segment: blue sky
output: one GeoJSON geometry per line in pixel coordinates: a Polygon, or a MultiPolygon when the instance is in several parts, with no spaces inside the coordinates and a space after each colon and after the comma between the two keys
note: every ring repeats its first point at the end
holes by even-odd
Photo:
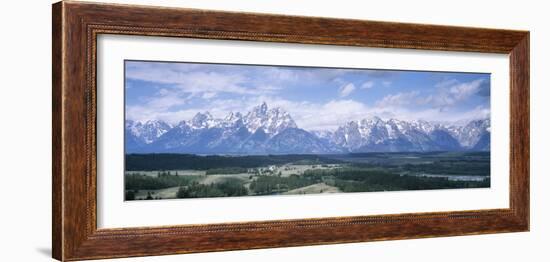
{"type": "Polygon", "coordinates": [[[404,120],[413,120],[420,119],[439,122],[463,122],[474,119],[490,117],[490,74],[413,71],[349,69],[337,69],[329,68],[187,63],[136,61],[125,61],[125,74],[126,118],[139,121],[156,119],[175,124],[183,120],[189,120],[198,112],[208,111],[215,117],[223,118],[230,112],[240,112],[244,114],[264,101],[271,107],[281,107],[290,113],[299,127],[309,130],[333,130],[347,121],[356,120],[375,115],[385,119],[394,118],[404,120]]]}

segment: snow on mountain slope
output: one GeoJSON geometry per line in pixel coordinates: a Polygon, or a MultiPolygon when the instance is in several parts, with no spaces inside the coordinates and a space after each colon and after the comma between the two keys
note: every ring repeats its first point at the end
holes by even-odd
{"type": "Polygon", "coordinates": [[[264,102],[245,114],[233,111],[223,118],[216,119],[208,112],[199,112],[190,120],[181,122],[173,127],[161,121],[153,120],[144,123],[131,121],[126,121],[126,147],[128,153],[137,152],[159,153],[164,152],[214,154],[295,154],[310,153],[314,154],[355,152],[442,151],[473,150],[490,150],[490,119],[472,121],[463,126],[445,126],[421,120],[413,121],[404,121],[396,119],[384,120],[376,116],[366,117],[357,121],[350,121],[335,130],[307,131],[298,127],[289,113],[280,108],[271,108],[264,102]]]}
{"type": "MultiPolygon", "coordinates": [[[[395,119],[390,119],[385,121],[377,117],[371,117],[358,121],[351,121],[340,127],[330,136],[330,141],[347,149],[351,152],[408,151],[443,151],[466,150],[474,149],[475,144],[484,136],[490,136],[489,119],[471,121],[465,126],[445,126],[421,120],[408,122],[395,119]]],[[[475,150],[488,150],[488,146],[476,146],[475,150]]]]}
{"type": "Polygon", "coordinates": [[[168,124],[159,120],[151,120],[144,122],[132,121],[127,121],[125,126],[127,130],[129,130],[132,135],[145,144],[149,144],[153,142],[173,127],[168,124]]]}
{"type": "Polygon", "coordinates": [[[287,112],[280,108],[275,108],[269,109],[265,102],[260,105],[256,107],[243,118],[243,121],[250,132],[253,133],[257,130],[261,129],[267,134],[271,137],[275,136],[282,131],[288,128],[297,128],[296,124],[292,118],[287,112]]]}
{"type": "Polygon", "coordinates": [[[447,128],[453,137],[458,140],[461,145],[466,148],[470,148],[476,145],[476,144],[486,133],[490,133],[490,119],[484,119],[478,120],[471,121],[467,124],[463,126],[451,126],[447,127],[447,128]]]}

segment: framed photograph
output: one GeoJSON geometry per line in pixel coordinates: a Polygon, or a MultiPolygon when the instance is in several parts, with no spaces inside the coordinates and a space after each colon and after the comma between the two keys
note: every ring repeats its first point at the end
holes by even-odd
{"type": "Polygon", "coordinates": [[[53,257],[63,261],[385,240],[529,231],[529,32],[507,30],[211,11],[203,10],[72,2],[53,4],[53,257]]]}

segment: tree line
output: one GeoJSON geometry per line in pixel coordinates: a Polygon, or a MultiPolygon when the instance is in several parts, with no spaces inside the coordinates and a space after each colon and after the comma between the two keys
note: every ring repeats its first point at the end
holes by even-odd
{"type": "Polygon", "coordinates": [[[210,169],[234,167],[243,168],[254,168],[272,165],[281,165],[301,161],[320,164],[339,163],[340,161],[316,155],[260,155],[238,156],[228,156],[214,155],[202,156],[190,154],[127,154],[125,157],[125,171],[143,171],[166,170],[183,170],[187,169],[196,170],[206,170],[210,169]]]}

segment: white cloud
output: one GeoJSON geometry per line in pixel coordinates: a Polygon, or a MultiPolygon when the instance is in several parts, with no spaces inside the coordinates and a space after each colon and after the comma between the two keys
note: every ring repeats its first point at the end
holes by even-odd
{"type": "Polygon", "coordinates": [[[202,98],[206,99],[210,99],[216,96],[218,94],[215,92],[205,92],[204,94],[203,92],[202,98]]]}
{"type": "Polygon", "coordinates": [[[438,92],[423,99],[423,103],[428,104],[441,110],[446,110],[466,100],[474,95],[479,93],[482,90],[485,79],[478,79],[470,82],[462,83],[455,80],[449,80],[441,82],[435,86],[439,86],[438,92]]]}
{"type": "Polygon", "coordinates": [[[163,120],[163,117],[160,116],[170,114],[172,113],[168,109],[175,105],[180,105],[184,102],[178,98],[174,98],[164,97],[152,101],[143,105],[138,105],[126,106],[126,119],[139,120],[141,121],[158,119],[163,120]]]}
{"type": "MultiPolygon", "coordinates": [[[[386,119],[394,118],[402,120],[416,120],[420,119],[448,123],[459,121],[466,121],[488,117],[491,109],[483,107],[478,107],[472,110],[464,112],[447,111],[443,112],[436,108],[418,109],[406,107],[396,103],[370,107],[363,103],[350,99],[337,99],[322,103],[292,101],[272,96],[259,96],[252,98],[247,96],[234,99],[213,99],[205,106],[173,111],[153,110],[147,106],[141,107],[127,107],[127,113],[128,119],[139,120],[159,119],[175,125],[183,120],[189,120],[198,112],[210,112],[215,118],[223,118],[231,112],[239,112],[245,114],[263,102],[267,103],[270,108],[280,107],[289,113],[300,128],[308,130],[334,130],[350,121],[358,121],[369,116],[376,116],[386,119]]],[[[412,94],[407,94],[399,97],[405,97],[412,94]]]]}
{"type": "Polygon", "coordinates": [[[216,93],[248,94],[255,95],[272,92],[278,89],[273,86],[257,85],[259,86],[247,86],[253,81],[243,73],[229,70],[226,71],[220,70],[220,72],[209,69],[201,70],[206,66],[191,64],[181,64],[175,63],[162,66],[152,66],[147,63],[130,66],[126,71],[126,75],[127,79],[146,81],[158,84],[166,84],[175,86],[182,92],[197,94],[217,92],[216,93]]]}
{"type": "Polygon", "coordinates": [[[352,93],[356,88],[354,84],[353,83],[349,83],[339,88],[339,93],[340,97],[346,97],[352,93]]]}
{"type": "Polygon", "coordinates": [[[361,89],[369,89],[373,87],[374,87],[375,83],[372,81],[368,81],[364,82],[361,86],[361,89]]]}
{"type": "Polygon", "coordinates": [[[415,102],[420,92],[416,91],[413,91],[409,92],[401,92],[396,94],[388,95],[376,102],[377,107],[399,106],[406,106],[411,104],[415,102]]]}
{"type": "Polygon", "coordinates": [[[214,72],[192,72],[174,78],[172,84],[177,84],[177,87],[183,92],[193,93],[196,94],[214,92],[221,92],[239,94],[258,94],[262,92],[258,89],[244,86],[249,80],[244,76],[239,74],[225,74],[214,72]]]}
{"type": "Polygon", "coordinates": [[[479,119],[485,119],[490,117],[490,108],[481,106],[479,106],[473,109],[465,111],[447,111],[443,112],[438,109],[434,108],[416,111],[411,113],[409,118],[403,118],[407,120],[421,119],[429,121],[433,121],[448,124],[462,124],[467,123],[472,120],[479,119]]]}
{"type": "Polygon", "coordinates": [[[438,88],[443,88],[448,87],[452,85],[458,84],[459,82],[458,80],[454,79],[448,79],[441,81],[436,84],[435,87],[438,88]]]}
{"type": "Polygon", "coordinates": [[[294,71],[286,68],[276,67],[265,67],[258,71],[262,74],[263,78],[269,78],[271,82],[275,81],[276,82],[290,82],[297,81],[302,77],[294,71]]]}
{"type": "Polygon", "coordinates": [[[415,107],[425,105],[435,108],[440,111],[446,111],[462,102],[483,91],[485,79],[478,79],[470,82],[462,83],[455,80],[446,80],[437,84],[438,90],[433,94],[423,97],[419,91],[403,92],[387,95],[375,103],[377,107],[382,107],[398,106],[405,107],[415,107]]]}
{"type": "Polygon", "coordinates": [[[462,101],[477,93],[482,84],[484,80],[485,79],[480,79],[467,83],[463,83],[452,86],[449,90],[449,92],[453,97],[456,101],[462,101]]]}
{"type": "Polygon", "coordinates": [[[333,130],[342,125],[350,121],[357,120],[365,117],[370,110],[365,104],[352,100],[333,100],[318,106],[313,113],[313,117],[302,120],[303,124],[309,128],[315,130],[327,130],[325,129],[333,130]]]}
{"type": "Polygon", "coordinates": [[[145,98],[139,103],[126,106],[127,119],[140,120],[160,119],[175,124],[183,120],[189,120],[198,112],[209,111],[214,117],[223,118],[230,112],[240,112],[245,114],[264,101],[271,107],[280,107],[289,112],[299,126],[307,130],[333,130],[349,121],[362,119],[373,114],[385,119],[394,118],[406,120],[423,119],[431,121],[451,121],[478,118],[489,114],[489,108],[479,107],[471,111],[453,110],[453,106],[481,92],[485,87],[482,79],[462,84],[455,80],[446,80],[437,84],[437,91],[426,98],[420,91],[404,92],[387,95],[374,103],[369,105],[351,99],[353,93],[358,89],[370,89],[380,84],[387,87],[392,85],[391,81],[386,79],[393,75],[361,71],[300,69],[300,72],[286,68],[264,67],[255,71],[217,70],[198,64],[174,64],[166,67],[150,66],[145,62],[138,66],[132,65],[132,69],[127,72],[130,79],[149,81],[158,85],[156,94],[145,98]],[[323,81],[324,85],[338,87],[338,96],[322,102],[313,102],[290,90],[280,91],[293,85],[307,89],[307,85],[314,86],[323,81]],[[374,80],[364,79],[356,85],[341,75],[346,74],[366,73],[371,77],[379,77],[374,80]]]}

